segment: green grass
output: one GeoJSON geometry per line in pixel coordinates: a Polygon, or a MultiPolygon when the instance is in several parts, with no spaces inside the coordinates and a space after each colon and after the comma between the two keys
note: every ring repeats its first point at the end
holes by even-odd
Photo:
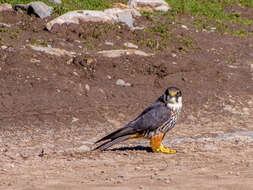
{"type": "Polygon", "coordinates": [[[205,18],[206,19],[220,21],[231,21],[237,23],[245,24],[249,25],[253,25],[253,21],[249,19],[245,18],[241,18],[240,15],[236,14],[228,14],[224,12],[224,8],[227,6],[232,5],[238,5],[242,6],[253,7],[253,1],[251,0],[228,0],[224,1],[218,0],[207,0],[203,1],[199,0],[166,0],[171,7],[173,12],[178,14],[182,13],[186,13],[191,14],[196,17],[200,16],[204,16],[205,18]]]}

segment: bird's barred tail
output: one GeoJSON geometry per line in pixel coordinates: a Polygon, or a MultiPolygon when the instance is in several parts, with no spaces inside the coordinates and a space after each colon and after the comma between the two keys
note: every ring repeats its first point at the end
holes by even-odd
{"type": "Polygon", "coordinates": [[[102,150],[102,151],[107,149],[115,144],[116,144],[123,141],[128,139],[128,137],[129,139],[131,135],[127,135],[125,136],[121,136],[115,139],[111,139],[108,143],[108,141],[104,143],[93,149],[94,150],[102,150]]]}

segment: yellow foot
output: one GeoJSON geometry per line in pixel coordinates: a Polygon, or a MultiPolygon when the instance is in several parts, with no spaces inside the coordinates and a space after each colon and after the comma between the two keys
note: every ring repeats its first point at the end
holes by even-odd
{"type": "Polygon", "coordinates": [[[173,149],[165,148],[161,143],[160,147],[159,147],[155,149],[154,150],[154,151],[159,152],[170,154],[175,154],[176,152],[177,151],[173,149]]]}

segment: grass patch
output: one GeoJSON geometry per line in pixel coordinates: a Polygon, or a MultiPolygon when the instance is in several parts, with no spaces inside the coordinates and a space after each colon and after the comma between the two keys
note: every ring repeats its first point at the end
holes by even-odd
{"type": "Polygon", "coordinates": [[[204,19],[223,21],[231,21],[237,23],[245,24],[249,25],[253,25],[253,21],[249,19],[239,17],[241,16],[237,14],[228,14],[224,12],[224,8],[230,5],[238,5],[250,7],[253,7],[253,1],[251,0],[229,0],[225,1],[215,0],[206,1],[194,0],[166,0],[171,7],[172,7],[174,14],[175,12],[178,14],[183,13],[187,13],[191,14],[196,17],[200,16],[204,16],[206,18],[204,19]]]}

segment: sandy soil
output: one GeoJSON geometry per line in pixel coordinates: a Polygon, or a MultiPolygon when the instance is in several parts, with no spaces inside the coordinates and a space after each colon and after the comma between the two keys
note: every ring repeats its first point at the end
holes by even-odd
{"type": "MultiPolygon", "coordinates": [[[[0,12],[0,22],[12,25],[8,27],[1,27],[0,72],[0,189],[133,189],[192,189],[196,190],[211,189],[233,189],[250,190],[253,186],[253,85],[251,65],[253,64],[253,39],[196,30],[186,18],[182,18],[181,23],[171,24],[171,41],[166,48],[156,51],[141,42],[143,32],[139,31],[132,32],[125,27],[111,26],[106,33],[95,33],[107,26],[87,24],[56,27],[51,33],[43,29],[47,20],[41,20],[32,16],[28,16],[21,12],[0,12]],[[90,151],[94,142],[103,136],[122,126],[135,117],[158,97],[169,86],[176,86],[182,89],[184,105],[182,115],[176,127],[166,135],[165,145],[176,149],[178,154],[172,155],[160,154],[151,152],[147,141],[138,139],[122,143],[105,152],[90,151]],[[155,54],[151,57],[131,56],[126,55],[118,58],[106,58],[95,54],[99,50],[124,48],[123,42],[129,41],[138,45],[139,49],[155,54]],[[28,44],[47,45],[75,52],[79,55],[74,58],[66,56],[59,57],[32,50],[28,44]],[[132,84],[130,88],[115,85],[116,79],[122,79],[132,84]],[[190,47],[179,42],[181,38],[190,39],[193,43],[190,47]],[[114,47],[105,45],[105,41],[114,41],[114,47]],[[182,28],[181,24],[188,24],[189,31],[182,28]]],[[[151,20],[143,18],[138,21],[152,26],[151,20]]],[[[152,39],[160,38],[159,34],[151,34],[152,39]]],[[[249,26],[248,31],[253,31],[249,26]]]]}

